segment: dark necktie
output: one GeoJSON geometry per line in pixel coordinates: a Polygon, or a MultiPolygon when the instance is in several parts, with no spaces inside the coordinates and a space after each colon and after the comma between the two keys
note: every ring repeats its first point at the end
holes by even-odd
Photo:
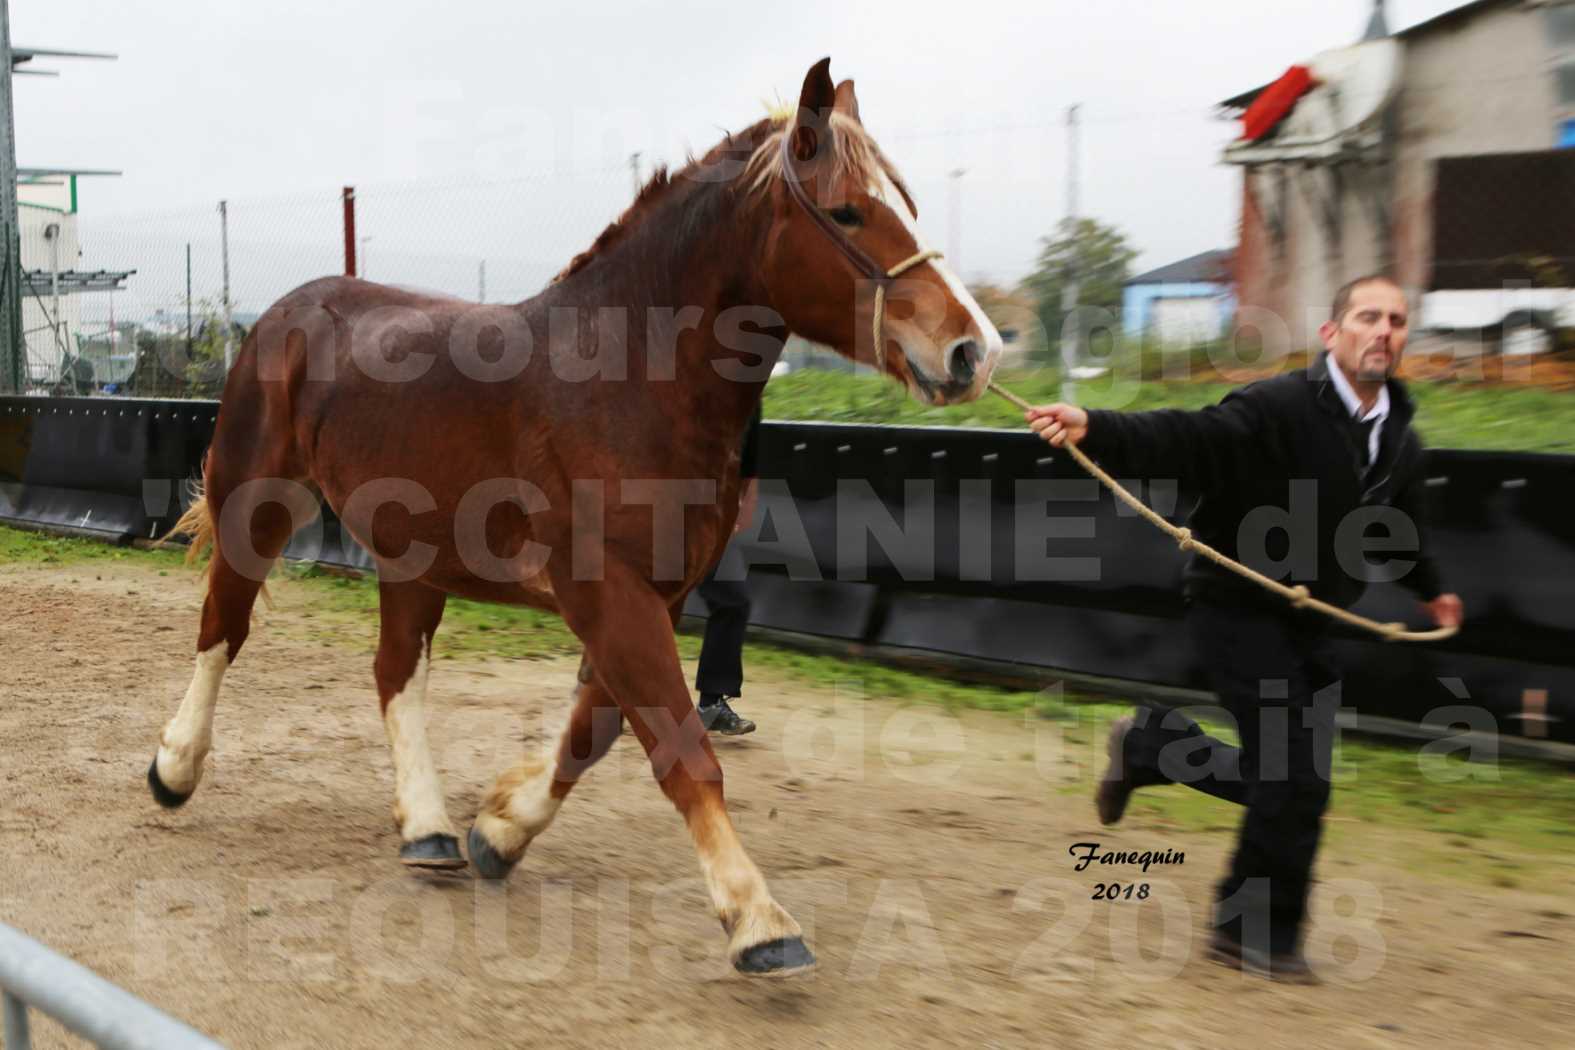
{"type": "Polygon", "coordinates": [[[1372,432],[1379,419],[1375,416],[1366,420],[1352,420],[1353,431],[1357,445],[1357,462],[1360,474],[1365,475],[1372,465],[1371,446],[1370,441],[1372,432]]]}

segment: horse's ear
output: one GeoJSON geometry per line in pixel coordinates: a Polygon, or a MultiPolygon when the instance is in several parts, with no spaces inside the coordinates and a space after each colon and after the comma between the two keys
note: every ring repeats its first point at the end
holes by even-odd
{"type": "Polygon", "coordinates": [[[829,73],[830,58],[826,57],[817,62],[808,72],[804,81],[799,102],[800,112],[807,110],[821,119],[836,104],[836,91],[829,73]]]}
{"type": "Polygon", "coordinates": [[[834,110],[861,124],[853,79],[847,79],[836,86],[834,110]]]}
{"type": "Polygon", "coordinates": [[[827,56],[810,68],[804,80],[792,135],[792,153],[799,162],[813,159],[828,134],[829,114],[836,105],[837,93],[829,73],[830,60],[827,56]]]}

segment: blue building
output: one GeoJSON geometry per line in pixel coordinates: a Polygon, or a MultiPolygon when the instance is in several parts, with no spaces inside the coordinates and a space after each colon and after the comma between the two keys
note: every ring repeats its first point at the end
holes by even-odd
{"type": "Polygon", "coordinates": [[[1149,337],[1163,343],[1187,345],[1220,338],[1226,331],[1236,307],[1231,278],[1232,251],[1224,249],[1204,252],[1133,277],[1123,284],[1123,331],[1130,338],[1149,337]]]}

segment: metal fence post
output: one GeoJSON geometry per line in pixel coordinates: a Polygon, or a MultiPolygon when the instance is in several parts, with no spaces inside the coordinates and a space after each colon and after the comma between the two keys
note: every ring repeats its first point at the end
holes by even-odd
{"type": "Polygon", "coordinates": [[[227,202],[221,199],[219,206],[221,242],[223,314],[224,333],[223,339],[225,372],[227,376],[233,364],[234,353],[231,305],[227,202]]]}
{"type": "Polygon", "coordinates": [[[26,1004],[8,992],[0,993],[3,998],[3,1017],[4,1050],[30,1050],[31,1046],[26,1004]]]}
{"type": "Polygon", "coordinates": [[[342,224],[344,243],[344,274],[353,277],[358,276],[356,253],[355,205],[355,189],[351,186],[344,186],[342,192],[342,224]]]}
{"type": "Polygon", "coordinates": [[[21,312],[21,285],[15,138],[12,98],[12,52],[10,42],[8,0],[0,0],[0,231],[4,237],[0,267],[0,392],[8,391],[19,394],[25,392],[27,371],[21,312]]]}
{"type": "Polygon", "coordinates": [[[69,1031],[107,1050],[223,1050],[221,1045],[64,956],[58,954],[11,927],[0,922],[0,994],[4,1000],[5,1050],[29,1050],[26,1010],[31,1007],[56,1020],[69,1031]]]}

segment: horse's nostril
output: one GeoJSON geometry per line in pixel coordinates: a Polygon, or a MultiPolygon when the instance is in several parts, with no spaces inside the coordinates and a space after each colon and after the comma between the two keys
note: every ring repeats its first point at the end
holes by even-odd
{"type": "Polygon", "coordinates": [[[980,347],[972,340],[966,340],[955,345],[951,351],[948,364],[949,377],[955,382],[964,383],[971,381],[975,374],[982,355],[980,347]]]}

